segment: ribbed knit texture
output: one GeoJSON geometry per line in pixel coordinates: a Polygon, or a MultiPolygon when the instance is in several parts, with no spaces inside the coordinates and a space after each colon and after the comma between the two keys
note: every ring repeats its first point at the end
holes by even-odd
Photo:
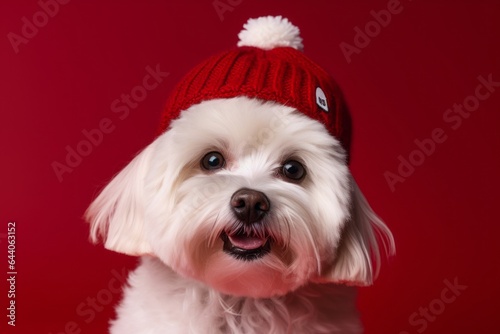
{"type": "Polygon", "coordinates": [[[212,57],[198,65],[185,76],[173,91],[168,101],[162,116],[160,131],[165,131],[169,126],[172,120],[178,118],[181,112],[193,105],[206,100],[242,96],[276,102],[292,107],[325,125],[330,134],[337,138],[349,156],[351,133],[351,123],[349,114],[342,97],[340,90],[334,81],[327,73],[298,50],[288,47],[280,47],[268,50],[251,47],[241,47],[212,57]],[[322,88],[328,102],[328,113],[316,104],[316,87],[322,88]]]}

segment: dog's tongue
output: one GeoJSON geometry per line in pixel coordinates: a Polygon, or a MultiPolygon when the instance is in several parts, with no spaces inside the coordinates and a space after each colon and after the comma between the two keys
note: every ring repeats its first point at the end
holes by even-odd
{"type": "Polygon", "coordinates": [[[249,236],[241,235],[243,236],[229,236],[230,242],[236,247],[247,250],[251,250],[256,249],[263,246],[266,243],[267,239],[265,238],[261,238],[249,236]]]}

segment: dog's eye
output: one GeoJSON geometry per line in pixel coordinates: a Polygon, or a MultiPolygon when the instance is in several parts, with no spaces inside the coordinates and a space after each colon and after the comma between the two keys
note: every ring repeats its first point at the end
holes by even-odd
{"type": "Polygon", "coordinates": [[[305,176],[306,175],[306,171],[304,167],[300,162],[293,160],[288,160],[283,164],[282,169],[282,174],[287,178],[294,181],[298,181],[302,180],[305,176]]]}
{"type": "Polygon", "coordinates": [[[206,154],[201,161],[201,165],[204,169],[209,170],[213,170],[223,168],[225,164],[225,160],[221,153],[217,152],[214,151],[206,154]]]}

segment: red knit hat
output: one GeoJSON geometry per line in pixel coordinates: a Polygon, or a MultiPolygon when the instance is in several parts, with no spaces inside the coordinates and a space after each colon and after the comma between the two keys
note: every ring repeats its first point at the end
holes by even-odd
{"type": "Polygon", "coordinates": [[[162,116],[160,131],[165,131],[173,119],[178,118],[181,112],[193,105],[206,100],[242,96],[277,102],[294,108],[306,115],[324,124],[329,133],[338,139],[349,156],[351,129],[350,117],[339,88],[332,78],[320,67],[302,53],[302,40],[299,34],[299,29],[291,24],[286,18],[269,16],[248,20],[239,36],[238,48],[214,56],[198,65],[186,75],[172,92],[162,116]]]}

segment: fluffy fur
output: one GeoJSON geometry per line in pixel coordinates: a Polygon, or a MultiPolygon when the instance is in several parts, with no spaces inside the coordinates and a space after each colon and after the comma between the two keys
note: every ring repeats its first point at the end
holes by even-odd
{"type": "Polygon", "coordinates": [[[102,238],[107,249],[127,254],[142,256],[140,266],[130,275],[123,302],[117,308],[118,318],[111,323],[111,334],[198,333],[362,333],[355,306],[355,288],[346,285],[369,285],[378,271],[380,256],[377,240],[382,240],[388,252],[393,253],[394,241],[389,230],[370,208],[350,174],[342,147],[321,124],[288,107],[245,97],[205,101],[184,111],[171,127],[146,148],[110,182],[88,209],[86,216],[91,225],[91,238],[95,242],[102,238]],[[231,195],[241,188],[255,189],[265,194],[271,203],[270,209],[254,232],[267,234],[272,241],[270,253],[251,261],[238,259],[224,252],[221,234],[240,225],[229,205],[231,195]],[[287,159],[299,160],[306,168],[306,176],[301,182],[291,182],[279,172],[287,159]],[[226,160],[224,168],[209,172],[200,167],[200,162],[205,154],[212,151],[220,152],[226,160]]]}

